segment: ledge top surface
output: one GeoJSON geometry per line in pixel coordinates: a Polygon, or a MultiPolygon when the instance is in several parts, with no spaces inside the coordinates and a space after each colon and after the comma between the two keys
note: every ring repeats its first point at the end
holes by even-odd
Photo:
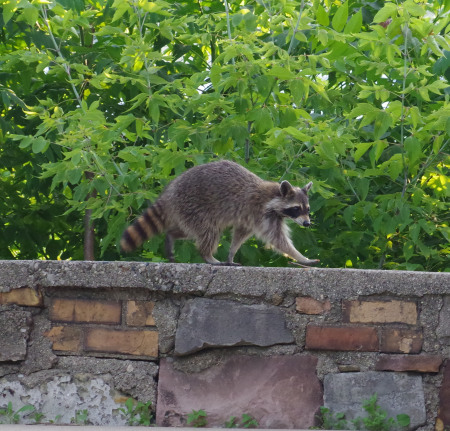
{"type": "Polygon", "coordinates": [[[255,297],[269,297],[275,294],[311,295],[320,297],[337,298],[365,295],[380,294],[399,296],[422,296],[428,294],[450,294],[450,273],[446,273],[330,268],[238,267],[216,266],[205,264],[180,264],[116,261],[26,261],[0,260],[0,292],[8,292],[13,289],[26,287],[35,288],[136,289],[143,289],[160,292],[171,292],[175,294],[186,294],[201,295],[210,297],[227,294],[255,297]]]}

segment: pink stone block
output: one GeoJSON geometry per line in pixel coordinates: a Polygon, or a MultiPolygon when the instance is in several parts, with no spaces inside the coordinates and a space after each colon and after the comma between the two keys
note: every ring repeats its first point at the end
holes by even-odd
{"type": "Polygon", "coordinates": [[[276,356],[272,357],[236,356],[226,359],[219,364],[197,373],[189,374],[176,370],[170,358],[162,359],[160,365],[156,421],[158,426],[185,426],[188,414],[195,410],[203,409],[207,414],[208,427],[223,427],[232,415],[240,419],[244,413],[249,414],[258,421],[260,428],[286,428],[307,429],[315,424],[315,417],[319,408],[323,403],[323,392],[316,372],[317,358],[310,355],[300,355],[298,356],[276,356]]]}

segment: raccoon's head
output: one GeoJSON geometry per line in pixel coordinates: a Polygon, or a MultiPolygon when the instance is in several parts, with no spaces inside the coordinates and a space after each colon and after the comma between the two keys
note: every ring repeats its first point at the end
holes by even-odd
{"type": "Polygon", "coordinates": [[[302,188],[294,187],[287,181],[282,181],[280,185],[280,190],[281,198],[278,199],[277,206],[274,210],[283,217],[288,217],[301,226],[309,227],[311,224],[309,213],[310,213],[310,209],[308,196],[308,192],[312,186],[312,182],[310,182],[302,188]]]}

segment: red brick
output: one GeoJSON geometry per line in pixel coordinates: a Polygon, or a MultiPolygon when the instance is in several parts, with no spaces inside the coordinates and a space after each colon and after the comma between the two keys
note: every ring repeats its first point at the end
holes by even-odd
{"type": "Polygon", "coordinates": [[[418,353],[422,350],[423,340],[423,335],[421,329],[406,329],[384,328],[381,331],[380,351],[386,353],[404,353],[409,354],[418,353]]]}
{"type": "Polygon", "coordinates": [[[130,326],[154,326],[155,322],[152,313],[154,306],[154,302],[148,301],[128,301],[127,306],[126,323],[130,326]]]}
{"type": "Polygon", "coordinates": [[[15,304],[23,306],[41,306],[43,302],[42,294],[41,293],[30,288],[18,288],[20,289],[15,289],[8,292],[4,292],[0,293],[0,304],[15,304]]]}
{"type": "Polygon", "coordinates": [[[374,368],[378,371],[395,371],[400,372],[413,371],[427,373],[437,373],[442,363],[442,357],[437,355],[382,355],[378,360],[374,368]]]}
{"type": "Polygon", "coordinates": [[[343,326],[324,326],[308,325],[306,333],[306,348],[310,350],[324,350],[347,351],[378,351],[379,342],[376,328],[371,327],[343,326]]]}
{"type": "Polygon", "coordinates": [[[331,310],[331,304],[328,299],[323,301],[317,300],[311,297],[296,297],[296,310],[300,313],[304,314],[313,315],[323,314],[331,310]]]}
{"type": "Polygon", "coordinates": [[[51,321],[70,322],[97,323],[112,324],[119,324],[121,321],[121,306],[120,302],[110,301],[83,300],[79,299],[53,299],[50,309],[50,317],[51,321]]]}
{"type": "Polygon", "coordinates": [[[344,322],[353,323],[403,323],[411,325],[417,324],[417,306],[415,302],[394,300],[384,301],[343,301],[344,322]]]}
{"type": "Polygon", "coordinates": [[[87,332],[85,343],[85,350],[90,351],[125,354],[129,355],[155,357],[158,357],[158,332],[147,330],[118,330],[94,328],[89,328],[87,332]]]}
{"type": "Polygon", "coordinates": [[[52,349],[58,351],[66,351],[77,352],[81,349],[82,332],[81,328],[77,327],[59,326],[55,326],[50,330],[43,334],[51,340],[53,344],[52,349]]]}

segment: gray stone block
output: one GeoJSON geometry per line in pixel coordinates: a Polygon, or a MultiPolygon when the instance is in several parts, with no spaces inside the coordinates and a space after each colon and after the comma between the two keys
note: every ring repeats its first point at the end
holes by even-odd
{"type": "Polygon", "coordinates": [[[387,412],[389,417],[395,418],[399,414],[409,414],[411,422],[409,429],[414,429],[426,423],[426,413],[422,380],[421,376],[387,372],[359,372],[355,373],[327,374],[324,379],[324,405],[329,408],[335,413],[345,413],[347,421],[359,417],[363,417],[367,415],[362,408],[362,401],[369,399],[375,392],[378,397],[378,404],[387,412]]]}
{"type": "Polygon", "coordinates": [[[315,424],[315,417],[322,402],[322,389],[316,373],[317,358],[310,355],[301,355],[297,356],[279,356],[267,357],[245,356],[233,356],[197,373],[189,374],[176,370],[172,359],[162,359],[160,365],[156,421],[158,426],[186,426],[187,415],[194,410],[203,409],[207,414],[208,427],[221,427],[234,415],[239,421],[243,414],[248,414],[258,421],[259,428],[307,429],[315,424]]]}
{"type": "Polygon", "coordinates": [[[244,305],[233,301],[198,298],[187,301],[181,312],[175,339],[175,355],[186,355],[210,347],[220,347],[242,345],[268,346],[291,343],[295,340],[286,326],[284,311],[274,306],[262,305],[244,305]]]}
{"type": "Polygon", "coordinates": [[[441,309],[439,313],[439,321],[436,332],[437,336],[442,339],[446,344],[450,344],[450,296],[445,296],[443,304],[441,309]]]}
{"type": "Polygon", "coordinates": [[[27,341],[29,336],[31,323],[32,323],[31,313],[19,310],[13,310],[9,311],[0,311],[0,326],[1,330],[0,345],[0,362],[7,361],[20,361],[25,359],[27,352],[27,341]]]}

